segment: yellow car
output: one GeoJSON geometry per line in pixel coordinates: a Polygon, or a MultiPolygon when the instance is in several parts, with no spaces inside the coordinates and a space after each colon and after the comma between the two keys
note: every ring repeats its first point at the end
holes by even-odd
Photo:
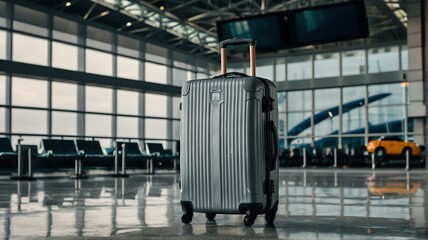
{"type": "Polygon", "coordinates": [[[390,136],[385,136],[375,140],[370,141],[366,146],[368,153],[375,153],[375,158],[381,158],[387,155],[400,155],[405,157],[408,152],[410,157],[420,156],[421,153],[424,149],[424,147],[419,145],[412,142],[406,142],[402,140],[398,137],[390,136]]]}

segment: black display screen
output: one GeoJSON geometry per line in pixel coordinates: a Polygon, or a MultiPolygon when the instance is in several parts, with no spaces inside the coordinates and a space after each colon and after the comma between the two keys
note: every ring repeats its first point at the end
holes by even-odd
{"type": "Polygon", "coordinates": [[[245,18],[217,22],[217,31],[219,41],[232,38],[256,38],[258,51],[262,52],[275,51],[280,49],[305,46],[312,44],[319,44],[331,42],[335,42],[368,37],[369,35],[368,22],[365,10],[364,0],[357,0],[343,3],[328,5],[282,12],[273,13],[245,18]]]}
{"type": "Polygon", "coordinates": [[[345,41],[346,40],[368,37],[368,24],[365,12],[364,1],[353,1],[340,4],[321,6],[320,7],[297,10],[286,14],[290,20],[286,27],[288,34],[289,43],[294,46],[302,46],[310,44],[317,44],[329,42],[345,41]]]}
{"type": "Polygon", "coordinates": [[[252,38],[257,40],[257,49],[260,51],[264,51],[275,50],[283,47],[286,40],[285,37],[285,32],[280,30],[284,27],[283,12],[276,13],[261,15],[235,20],[217,22],[217,30],[219,41],[234,38],[252,38]]]}

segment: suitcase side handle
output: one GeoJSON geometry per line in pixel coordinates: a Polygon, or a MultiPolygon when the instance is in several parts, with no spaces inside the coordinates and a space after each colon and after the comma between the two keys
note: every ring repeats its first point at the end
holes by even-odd
{"type": "Polygon", "coordinates": [[[226,49],[227,45],[234,45],[247,44],[249,45],[250,59],[250,66],[251,76],[255,76],[256,75],[255,70],[256,69],[255,64],[255,56],[256,50],[255,52],[256,41],[255,39],[247,38],[237,39],[239,38],[236,38],[232,39],[228,39],[221,42],[220,41],[221,55],[221,74],[225,74],[227,71],[227,53],[226,49]]]}
{"type": "Polygon", "coordinates": [[[271,168],[269,169],[274,170],[276,167],[276,159],[278,158],[279,154],[279,149],[278,134],[277,127],[275,125],[274,121],[271,121],[271,128],[273,135],[274,152],[273,157],[271,161],[271,168]]]}

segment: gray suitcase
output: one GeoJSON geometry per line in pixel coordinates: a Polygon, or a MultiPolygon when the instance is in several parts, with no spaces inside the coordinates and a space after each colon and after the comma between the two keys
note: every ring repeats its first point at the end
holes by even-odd
{"type": "Polygon", "coordinates": [[[191,222],[195,211],[204,213],[208,219],[214,219],[217,213],[230,214],[245,214],[244,223],[248,227],[254,223],[258,214],[265,214],[265,219],[268,224],[272,224],[274,220],[278,206],[278,139],[276,127],[278,122],[277,103],[277,90],[274,83],[263,78],[255,77],[255,39],[232,39],[221,42],[221,60],[222,75],[208,79],[188,81],[182,88],[181,109],[181,138],[180,159],[182,222],[187,224],[191,222]],[[252,76],[238,73],[226,73],[226,45],[248,43],[250,47],[250,65],[252,76]]]}

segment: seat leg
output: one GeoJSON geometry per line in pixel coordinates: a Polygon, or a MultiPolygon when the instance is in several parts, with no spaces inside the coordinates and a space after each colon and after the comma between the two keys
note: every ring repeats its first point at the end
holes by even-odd
{"type": "Polygon", "coordinates": [[[74,174],[70,176],[70,178],[75,179],[81,179],[86,178],[86,175],[83,174],[82,169],[83,164],[82,163],[82,159],[75,159],[75,170],[74,174]]]}

